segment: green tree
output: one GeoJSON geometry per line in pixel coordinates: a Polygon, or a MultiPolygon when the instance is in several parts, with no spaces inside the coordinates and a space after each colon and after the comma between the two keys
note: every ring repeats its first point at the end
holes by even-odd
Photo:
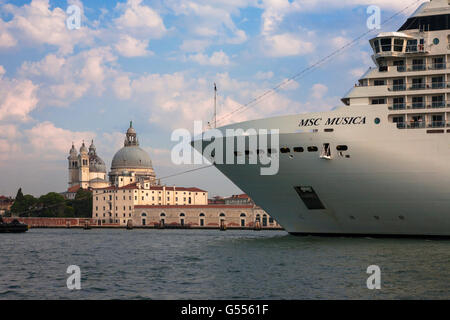
{"type": "Polygon", "coordinates": [[[55,192],[51,192],[47,194],[40,197],[38,201],[38,205],[37,216],[44,217],[65,217],[65,211],[66,205],[65,200],[63,196],[55,192]]]}
{"type": "Polygon", "coordinates": [[[72,203],[75,213],[75,217],[80,218],[88,218],[92,216],[93,199],[92,194],[90,191],[86,190],[80,188],[77,192],[75,198],[72,203]]]}
{"type": "Polygon", "coordinates": [[[33,196],[31,195],[27,195],[23,196],[22,189],[20,188],[17,193],[15,200],[11,208],[11,211],[12,215],[17,216],[29,216],[33,215],[34,210],[37,203],[37,199],[33,196]]]}

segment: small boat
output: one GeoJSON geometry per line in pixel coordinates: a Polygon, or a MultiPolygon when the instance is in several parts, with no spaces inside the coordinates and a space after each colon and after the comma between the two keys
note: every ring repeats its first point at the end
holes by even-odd
{"type": "Polygon", "coordinates": [[[3,220],[0,216],[0,233],[22,233],[28,231],[28,225],[25,224],[20,222],[16,219],[15,218],[12,222],[8,223],[3,222],[3,220]]]}

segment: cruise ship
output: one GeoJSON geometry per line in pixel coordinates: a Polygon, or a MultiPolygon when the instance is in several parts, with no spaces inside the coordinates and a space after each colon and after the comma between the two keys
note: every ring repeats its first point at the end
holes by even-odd
{"type": "MultiPolygon", "coordinates": [[[[271,152],[271,157],[279,157],[279,170],[277,175],[260,175],[260,165],[242,164],[214,164],[217,168],[273,217],[292,235],[397,236],[450,236],[450,13],[450,0],[432,0],[421,5],[396,32],[384,32],[370,40],[375,66],[370,68],[342,100],[343,105],[329,112],[311,113],[276,117],[234,124],[219,128],[223,133],[227,129],[279,129],[279,148],[271,152]]],[[[205,139],[202,144],[202,152],[208,143],[205,139]]],[[[214,154],[205,157],[215,161],[214,154]]],[[[246,156],[253,151],[245,150],[246,156]]]]}

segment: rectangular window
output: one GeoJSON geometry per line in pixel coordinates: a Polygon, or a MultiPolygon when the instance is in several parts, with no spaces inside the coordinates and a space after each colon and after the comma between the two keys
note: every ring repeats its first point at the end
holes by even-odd
{"type": "Polygon", "coordinates": [[[394,51],[398,52],[402,52],[403,50],[404,40],[402,39],[394,39],[394,51]]]}
{"type": "Polygon", "coordinates": [[[383,52],[392,51],[392,38],[382,38],[384,39],[380,39],[381,48],[383,52]]]}
{"type": "Polygon", "coordinates": [[[376,98],[371,100],[371,104],[376,105],[381,104],[385,104],[385,99],[383,98],[376,98]]]}
{"type": "Polygon", "coordinates": [[[386,84],[385,80],[383,79],[376,79],[378,80],[374,80],[374,86],[382,86],[386,84]]]}

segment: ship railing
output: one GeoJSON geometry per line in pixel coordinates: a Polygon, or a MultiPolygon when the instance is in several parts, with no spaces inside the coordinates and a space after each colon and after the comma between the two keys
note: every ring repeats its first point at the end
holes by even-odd
{"type": "Polygon", "coordinates": [[[425,103],[421,103],[417,102],[416,103],[412,103],[411,108],[414,109],[425,109],[426,107],[425,103]]]}
{"type": "Polygon", "coordinates": [[[405,122],[397,122],[396,124],[398,129],[406,129],[407,126],[405,122]]]}
{"type": "Polygon", "coordinates": [[[406,104],[404,103],[395,103],[391,106],[389,106],[389,110],[402,110],[406,109],[406,104]]]}
{"type": "Polygon", "coordinates": [[[427,125],[429,126],[427,127],[432,128],[441,128],[446,126],[444,125],[446,125],[444,121],[433,121],[427,125]]]}
{"type": "Polygon", "coordinates": [[[406,86],[405,84],[402,84],[398,85],[394,85],[389,89],[392,91],[404,91],[406,90],[406,86]]]}
{"type": "Polygon", "coordinates": [[[429,70],[440,70],[445,69],[447,68],[446,63],[434,63],[429,66],[429,70]]]}
{"type": "Polygon", "coordinates": [[[445,63],[435,63],[428,65],[428,69],[426,64],[406,65],[400,65],[394,66],[392,67],[397,67],[397,72],[404,72],[409,71],[407,72],[415,71],[419,71],[434,70],[442,70],[447,69],[447,64],[445,63]]]}
{"type": "Polygon", "coordinates": [[[417,122],[412,122],[408,123],[407,128],[412,129],[417,129],[424,128],[426,127],[426,123],[423,121],[415,121],[417,122]]]}
{"type": "Polygon", "coordinates": [[[431,107],[432,108],[444,108],[446,107],[446,103],[444,101],[441,101],[437,102],[432,102],[431,107]]]}
{"type": "Polygon", "coordinates": [[[410,69],[409,67],[408,70],[409,71],[425,71],[426,69],[426,64],[417,64],[415,65],[411,65],[410,69]]]}

